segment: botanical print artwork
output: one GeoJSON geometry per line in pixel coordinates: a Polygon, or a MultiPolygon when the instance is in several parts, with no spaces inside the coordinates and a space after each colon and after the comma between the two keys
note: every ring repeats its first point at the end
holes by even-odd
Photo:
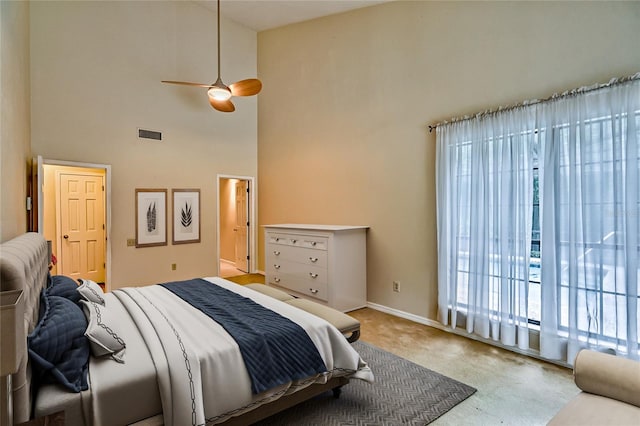
{"type": "Polygon", "coordinates": [[[136,240],[135,247],[147,247],[165,245],[167,244],[167,189],[136,189],[136,209],[136,240]]]}
{"type": "Polygon", "coordinates": [[[172,189],[173,201],[173,244],[177,244],[196,243],[200,242],[200,189],[172,189]]]}
{"type": "Polygon", "coordinates": [[[185,204],[181,211],[181,226],[179,232],[184,233],[193,233],[193,219],[192,208],[187,201],[185,204]]]}
{"type": "Polygon", "coordinates": [[[157,229],[157,223],[156,221],[157,217],[156,206],[155,202],[149,204],[147,211],[147,233],[150,234],[155,234],[157,229]]]}

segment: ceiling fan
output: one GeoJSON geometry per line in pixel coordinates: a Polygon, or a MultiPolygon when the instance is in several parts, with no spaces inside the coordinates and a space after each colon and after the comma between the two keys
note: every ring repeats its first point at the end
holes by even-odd
{"type": "Polygon", "coordinates": [[[217,0],[217,44],[218,74],[216,82],[212,84],[207,84],[177,81],[162,81],[162,83],[178,84],[208,88],[208,96],[210,105],[216,110],[224,112],[232,112],[236,109],[230,98],[234,96],[250,96],[258,94],[261,90],[262,84],[259,79],[246,79],[233,83],[228,86],[223,83],[220,75],[220,0],[217,0]]]}

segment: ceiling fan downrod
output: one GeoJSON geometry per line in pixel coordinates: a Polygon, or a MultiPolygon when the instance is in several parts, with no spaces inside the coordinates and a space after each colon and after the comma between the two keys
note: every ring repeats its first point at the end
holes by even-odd
{"type": "Polygon", "coordinates": [[[218,74],[216,82],[212,84],[211,88],[208,91],[208,96],[213,99],[219,101],[225,101],[229,100],[232,96],[230,88],[223,83],[221,77],[221,56],[220,49],[221,51],[220,30],[220,0],[217,0],[217,68],[218,74]]]}
{"type": "Polygon", "coordinates": [[[174,81],[162,80],[163,83],[175,84],[202,87],[207,89],[209,104],[215,109],[222,112],[231,112],[235,111],[235,107],[231,100],[232,96],[252,96],[258,94],[262,88],[262,82],[258,79],[247,79],[235,82],[228,86],[223,83],[221,77],[221,56],[220,25],[220,0],[217,0],[217,59],[218,77],[214,84],[207,84],[178,81],[174,81]]]}

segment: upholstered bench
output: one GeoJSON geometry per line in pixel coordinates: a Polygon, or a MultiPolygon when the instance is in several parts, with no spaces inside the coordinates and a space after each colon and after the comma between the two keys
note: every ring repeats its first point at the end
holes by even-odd
{"type": "Polygon", "coordinates": [[[348,341],[352,343],[358,340],[360,335],[360,321],[335,309],[307,299],[297,298],[285,292],[263,284],[255,283],[253,284],[247,284],[246,286],[261,293],[299,308],[325,320],[337,328],[340,332],[344,334],[348,341]]]}
{"type": "Polygon", "coordinates": [[[251,283],[244,286],[274,298],[281,301],[285,302],[293,299],[295,297],[285,292],[269,286],[259,283],[251,283]]]}

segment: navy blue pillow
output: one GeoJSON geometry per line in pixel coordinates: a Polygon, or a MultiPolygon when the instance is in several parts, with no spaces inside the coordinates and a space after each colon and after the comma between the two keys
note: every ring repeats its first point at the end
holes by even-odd
{"type": "Polygon", "coordinates": [[[77,304],[81,301],[81,295],[77,292],[78,284],[76,281],[69,277],[61,275],[55,275],[51,277],[51,285],[47,289],[47,295],[52,296],[58,296],[66,298],[72,301],[77,304]]]}
{"type": "Polygon", "coordinates": [[[27,339],[29,354],[36,377],[40,378],[43,383],[60,383],[71,391],[78,392],[88,389],[87,373],[90,350],[89,343],[84,334],[87,327],[87,321],[81,308],[70,300],[62,297],[44,294],[40,302],[46,304],[36,327],[27,339]]]}

